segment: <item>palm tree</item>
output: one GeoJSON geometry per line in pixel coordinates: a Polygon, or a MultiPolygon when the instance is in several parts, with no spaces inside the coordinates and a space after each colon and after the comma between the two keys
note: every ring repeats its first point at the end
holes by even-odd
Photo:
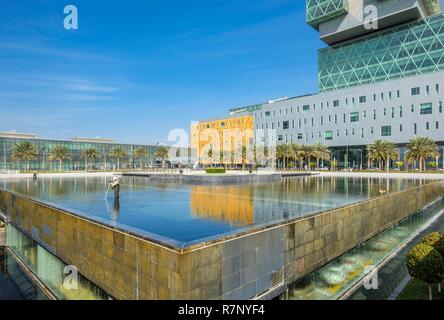
{"type": "Polygon", "coordinates": [[[314,155],[314,150],[313,146],[309,145],[303,145],[300,149],[300,155],[303,159],[307,159],[308,168],[310,171],[311,163],[311,159],[314,155]]]}
{"type": "Polygon", "coordinates": [[[280,166],[280,161],[283,161],[286,156],[286,149],[285,145],[281,144],[276,147],[276,156],[278,163],[278,169],[280,166]]]}
{"type": "Polygon", "coordinates": [[[316,159],[317,168],[321,167],[320,166],[320,160],[326,161],[330,161],[331,157],[331,153],[328,147],[319,143],[313,146],[313,155],[316,159]]]}
{"type": "Polygon", "coordinates": [[[89,148],[83,151],[83,156],[85,159],[86,165],[89,159],[90,163],[90,167],[92,171],[92,164],[93,160],[94,160],[100,157],[100,153],[97,149],[93,148],[89,148]]]}
{"type": "Polygon", "coordinates": [[[242,169],[243,172],[245,169],[245,165],[247,161],[247,149],[245,145],[242,145],[241,152],[242,169]]]}
{"type": "Polygon", "coordinates": [[[39,150],[37,146],[27,141],[23,141],[15,145],[13,151],[12,156],[12,160],[22,160],[27,162],[26,167],[26,171],[29,171],[29,166],[30,166],[29,162],[32,160],[37,160],[39,156],[39,150]]]}
{"type": "MultiPolygon", "coordinates": [[[[162,161],[162,166],[164,169],[165,161],[169,159],[169,149],[165,146],[159,146],[155,152],[154,157],[157,159],[162,161]]],[[[210,150],[211,152],[212,155],[212,150],[210,150]]]]}
{"type": "Polygon", "coordinates": [[[391,142],[385,141],[384,146],[385,151],[386,169],[388,173],[390,170],[390,160],[397,160],[399,157],[399,153],[396,148],[394,144],[391,142]]]}
{"type": "Polygon", "coordinates": [[[53,161],[55,160],[59,161],[59,170],[61,173],[62,169],[62,164],[64,160],[67,160],[71,158],[71,154],[70,150],[67,146],[63,145],[56,145],[49,150],[48,156],[48,160],[53,161]]]}
{"type": "Polygon", "coordinates": [[[375,161],[378,162],[378,169],[382,171],[384,160],[388,171],[389,169],[390,160],[394,160],[398,157],[398,153],[394,144],[388,141],[381,140],[377,140],[372,144],[367,147],[367,157],[371,163],[375,161]]]}
{"type": "Polygon", "coordinates": [[[433,140],[427,137],[418,137],[411,139],[407,147],[406,160],[410,163],[417,161],[419,161],[420,172],[427,169],[425,163],[427,159],[432,158],[438,157],[440,155],[438,146],[433,140]]]}
{"type": "Polygon", "coordinates": [[[134,151],[134,157],[139,159],[140,163],[140,168],[141,170],[143,166],[142,163],[143,158],[146,158],[148,154],[148,151],[144,148],[141,147],[135,150],[134,151]]]}
{"type": "Polygon", "coordinates": [[[117,161],[117,170],[121,169],[120,168],[120,159],[123,159],[127,157],[128,155],[127,151],[124,149],[120,147],[119,147],[110,151],[109,155],[111,158],[115,158],[117,161]]]}

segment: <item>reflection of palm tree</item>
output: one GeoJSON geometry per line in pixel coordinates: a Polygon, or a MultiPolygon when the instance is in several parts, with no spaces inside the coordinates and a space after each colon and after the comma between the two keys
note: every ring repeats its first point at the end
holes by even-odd
{"type": "Polygon", "coordinates": [[[143,149],[142,147],[135,150],[134,151],[134,157],[139,159],[140,163],[140,168],[141,170],[143,166],[142,163],[143,158],[146,158],[148,154],[148,152],[144,147],[143,149]]]}
{"type": "Polygon", "coordinates": [[[100,154],[98,150],[94,148],[89,148],[83,151],[83,157],[84,157],[86,162],[90,161],[90,167],[92,171],[93,166],[92,164],[93,160],[98,159],[96,158],[100,157],[100,154]]]}
{"type": "Polygon", "coordinates": [[[120,159],[123,159],[127,157],[128,156],[127,152],[123,148],[119,147],[110,151],[109,155],[111,158],[115,158],[117,161],[117,170],[121,169],[120,168],[120,159]]]}
{"type": "Polygon", "coordinates": [[[63,145],[56,145],[49,150],[48,156],[48,160],[53,161],[55,160],[59,161],[59,170],[61,173],[62,169],[62,164],[64,160],[67,160],[71,158],[71,154],[70,150],[67,146],[63,145]]]}
{"type": "Polygon", "coordinates": [[[162,161],[162,166],[164,169],[165,161],[169,159],[169,150],[167,147],[163,146],[159,146],[155,152],[154,157],[155,155],[155,158],[162,161]]]}
{"type": "Polygon", "coordinates": [[[426,171],[426,167],[425,163],[428,158],[432,158],[440,156],[439,149],[436,143],[432,139],[425,137],[417,137],[412,139],[407,146],[408,150],[406,154],[406,158],[409,163],[411,163],[415,161],[419,161],[420,171],[421,173],[425,169],[426,171]]]}
{"type": "Polygon", "coordinates": [[[27,141],[23,141],[15,145],[14,148],[12,155],[12,159],[15,161],[16,160],[22,160],[27,162],[26,165],[26,171],[29,171],[29,166],[30,166],[29,162],[32,160],[37,160],[39,156],[39,150],[37,146],[27,141]]]}

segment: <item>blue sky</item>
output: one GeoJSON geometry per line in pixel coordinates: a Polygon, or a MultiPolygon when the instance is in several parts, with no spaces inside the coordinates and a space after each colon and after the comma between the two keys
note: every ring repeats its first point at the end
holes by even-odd
{"type": "Polygon", "coordinates": [[[314,30],[305,23],[305,1],[299,0],[126,0],[73,0],[69,3],[61,0],[0,0],[0,131],[12,130],[37,133],[40,137],[65,139],[75,136],[99,136],[113,138],[120,142],[135,143],[166,143],[169,131],[175,128],[189,129],[190,121],[226,115],[229,108],[261,102],[276,98],[316,92],[316,77],[317,49],[323,46],[314,30]],[[63,9],[66,4],[75,4],[79,12],[79,30],[69,32],[63,28],[63,9]]]}

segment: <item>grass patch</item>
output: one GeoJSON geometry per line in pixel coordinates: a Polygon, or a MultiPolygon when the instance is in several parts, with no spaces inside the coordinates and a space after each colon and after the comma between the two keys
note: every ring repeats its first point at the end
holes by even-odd
{"type": "Polygon", "coordinates": [[[208,168],[204,171],[208,174],[222,174],[226,173],[226,169],[224,168],[208,168]]]}
{"type": "MultiPolygon", "coordinates": [[[[413,279],[404,289],[399,296],[397,300],[429,300],[428,288],[427,284],[419,280],[413,279]]],[[[444,300],[444,291],[438,294],[438,285],[432,285],[433,295],[433,300],[444,300]]]]}

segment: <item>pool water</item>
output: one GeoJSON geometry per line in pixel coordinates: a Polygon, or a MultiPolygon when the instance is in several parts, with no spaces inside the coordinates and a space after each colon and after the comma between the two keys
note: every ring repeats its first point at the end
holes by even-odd
{"type": "Polygon", "coordinates": [[[268,225],[284,220],[300,217],[380,196],[380,191],[397,192],[429,182],[419,180],[336,177],[302,177],[286,178],[274,183],[238,185],[197,185],[151,182],[149,178],[139,177],[121,177],[120,201],[114,201],[112,191],[106,201],[104,199],[110,177],[79,177],[77,178],[41,178],[36,181],[29,179],[7,179],[0,181],[0,188],[48,202],[58,207],[109,225],[124,228],[142,235],[168,241],[178,246],[216,238],[242,231],[250,227],[268,225]]]}

